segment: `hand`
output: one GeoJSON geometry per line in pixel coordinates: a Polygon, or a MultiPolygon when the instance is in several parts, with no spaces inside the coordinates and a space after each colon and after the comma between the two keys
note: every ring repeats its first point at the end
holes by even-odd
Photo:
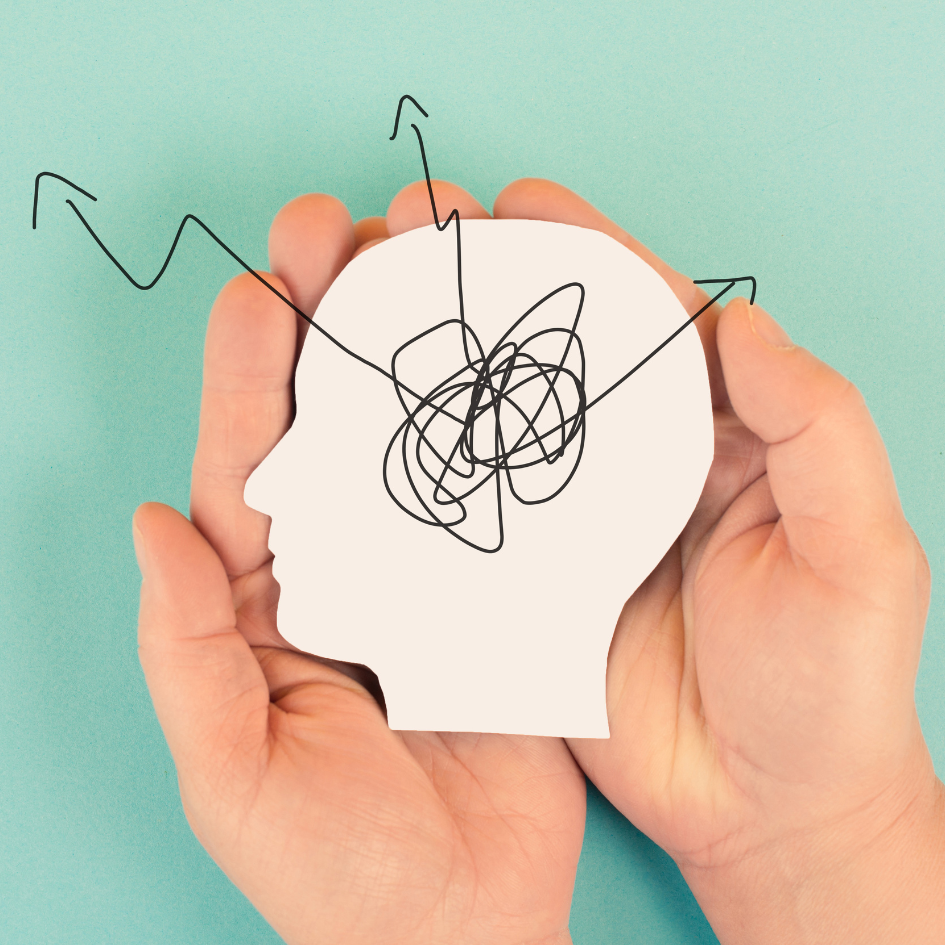
{"type": "MultiPolygon", "coordinates": [[[[584,821],[584,779],[562,739],[391,731],[373,695],[369,671],[300,654],[283,640],[276,627],[277,586],[267,545],[269,519],[244,505],[243,484],[292,422],[292,370],[308,325],[248,273],[230,282],[213,307],[208,328],[200,430],[192,483],[192,524],[167,506],[145,504],[135,514],[134,535],[143,577],[139,634],[140,656],[156,710],[176,762],[184,810],[195,833],[219,865],[289,943],[489,943],[564,943],[584,821]]],[[[394,199],[387,220],[365,220],[355,229],[345,207],[332,198],[313,195],[295,200],[279,213],[269,234],[273,276],[263,276],[309,314],[350,258],[382,238],[430,222],[426,188],[413,186],[394,199]]],[[[489,216],[466,192],[438,184],[439,199],[468,218],[489,216]]]]}
{"type": "MultiPolygon", "coordinates": [[[[611,740],[568,742],[583,769],[621,811],[674,857],[723,942],[928,942],[945,940],[945,802],[920,731],[913,694],[929,591],[929,570],[922,550],[903,516],[883,443],[856,388],[800,347],[759,307],[739,298],[697,320],[709,367],[715,418],[716,454],[701,500],[681,537],[623,610],[610,651],[607,682],[611,740]]],[[[609,233],[656,268],[691,314],[708,301],[704,293],[576,195],[548,181],[519,181],[496,200],[495,217],[525,217],[579,225],[609,233]]]]}

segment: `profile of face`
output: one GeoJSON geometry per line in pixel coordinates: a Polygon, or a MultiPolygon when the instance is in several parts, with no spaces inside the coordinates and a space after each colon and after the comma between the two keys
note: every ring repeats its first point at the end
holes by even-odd
{"type": "Polygon", "coordinates": [[[295,424],[247,483],[246,502],[272,517],[270,544],[281,592],[278,625],[289,642],[319,656],[369,665],[379,676],[392,728],[606,738],[605,673],[608,649],[620,608],[669,548],[687,521],[704,484],[714,447],[707,369],[696,329],[683,331],[636,371],[629,373],[689,318],[661,277],[625,247],[597,231],[538,221],[462,221],[460,282],[455,227],[427,226],[387,240],[354,259],[324,296],[297,367],[295,424]]]}

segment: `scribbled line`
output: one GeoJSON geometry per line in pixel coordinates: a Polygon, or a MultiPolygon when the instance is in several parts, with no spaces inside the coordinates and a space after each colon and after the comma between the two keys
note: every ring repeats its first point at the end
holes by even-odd
{"type": "Polygon", "coordinates": [[[394,129],[392,134],[388,140],[395,141],[397,134],[402,110],[405,102],[410,101],[424,117],[429,117],[428,113],[424,110],[414,98],[407,93],[400,98],[397,109],[395,118],[394,129]]]}
{"type": "Polygon", "coordinates": [[[50,172],[41,172],[36,177],[34,185],[34,196],[32,216],[32,228],[36,230],[39,190],[40,180],[44,177],[50,177],[61,181],[93,201],[97,202],[97,198],[60,175],[50,172]]]}
{"type": "MultiPolygon", "coordinates": [[[[455,207],[444,221],[439,220],[423,139],[417,124],[410,123],[418,143],[435,226],[440,233],[454,223],[458,314],[405,341],[391,356],[390,371],[349,349],[261,276],[194,214],[184,216],[161,268],[149,284],[136,281],[101,240],[72,199],[65,200],[102,251],[131,284],[142,291],[152,289],[166,272],[188,220],[194,222],[240,265],[338,349],[391,381],[405,417],[389,442],[383,460],[383,484],[393,502],[414,520],[442,529],[471,548],[492,554],[504,547],[503,480],[511,496],[524,505],[544,504],[559,495],[574,478],[584,453],[587,412],[626,381],[739,282],[751,281],[751,304],[755,303],[756,281],[750,276],[694,281],[699,285],[721,285],[721,290],[605,391],[588,402],[585,390],[585,356],[578,329],[586,295],[583,284],[571,281],[548,293],[520,316],[488,352],[466,319],[463,289],[461,220],[455,207]],[[444,345],[455,353],[446,378],[419,394],[404,379],[425,348],[442,359],[444,345]],[[492,541],[460,533],[470,516],[470,499],[481,490],[483,498],[494,492],[492,541]],[[560,297],[573,314],[567,327],[539,328],[542,307],[560,297]],[[536,487],[526,470],[545,466],[547,483],[536,487]],[[546,473],[556,464],[561,464],[553,477],[546,473]]],[[[98,199],[63,176],[46,171],[35,178],[32,225],[36,228],[40,180],[53,177],[92,200],[98,199]]],[[[404,104],[410,102],[425,118],[428,114],[411,95],[399,99],[391,141],[396,140],[404,104]]]]}

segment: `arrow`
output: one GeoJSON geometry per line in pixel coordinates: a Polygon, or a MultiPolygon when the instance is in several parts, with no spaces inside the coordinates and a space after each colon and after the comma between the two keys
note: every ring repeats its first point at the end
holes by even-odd
{"type": "Polygon", "coordinates": [[[34,188],[34,198],[32,216],[32,228],[36,230],[39,189],[39,185],[41,178],[48,176],[59,180],[65,183],[70,187],[94,201],[98,201],[96,197],[60,175],[50,172],[41,172],[36,176],[34,188]]]}
{"type": "Polygon", "coordinates": [[[717,284],[728,283],[727,287],[720,295],[727,293],[736,283],[744,281],[750,281],[752,286],[751,294],[749,304],[753,304],[755,297],[757,287],[755,278],[751,276],[737,277],[723,279],[716,279],[694,280],[694,284],[700,285],[705,284],[717,284]]]}
{"type": "Polygon", "coordinates": [[[693,280],[696,285],[709,284],[725,284],[725,287],[712,298],[661,343],[634,366],[614,384],[593,400],[588,403],[586,409],[588,410],[628,379],[661,351],[683,331],[725,294],[730,291],[733,286],[742,281],[750,281],[752,285],[750,304],[754,301],[756,285],[756,279],[751,276],[720,279],[693,280]]]}
{"type": "Polygon", "coordinates": [[[429,117],[428,113],[420,105],[412,96],[404,94],[401,98],[398,105],[395,120],[394,130],[389,139],[391,141],[395,140],[398,131],[399,123],[404,102],[409,100],[419,111],[425,117],[429,117]]]}

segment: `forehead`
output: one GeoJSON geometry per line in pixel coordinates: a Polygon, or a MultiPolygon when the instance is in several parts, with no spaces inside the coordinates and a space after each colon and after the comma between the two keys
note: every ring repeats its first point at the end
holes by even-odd
{"type": "MultiPolygon", "coordinates": [[[[687,319],[687,314],[655,271],[621,244],[597,231],[562,224],[523,220],[474,220],[462,222],[462,284],[466,320],[487,350],[538,300],[566,282],[581,282],[587,294],[578,332],[588,354],[587,394],[593,399],[687,319]]],[[[319,306],[316,321],[353,351],[388,370],[394,353],[409,339],[443,321],[458,316],[457,245],[453,226],[440,233],[432,224],[387,240],[358,257],[342,272],[319,306]]],[[[544,309],[544,322],[570,328],[574,301],[565,294],[544,309]]]]}

